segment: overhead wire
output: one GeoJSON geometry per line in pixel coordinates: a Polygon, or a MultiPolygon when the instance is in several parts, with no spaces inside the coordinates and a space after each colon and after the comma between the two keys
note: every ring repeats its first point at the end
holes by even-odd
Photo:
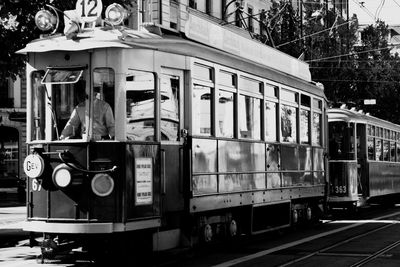
{"type": "Polygon", "coordinates": [[[394,3],[399,7],[400,7],[400,4],[396,1],[398,0],[393,0],[394,3]]]}
{"type": "Polygon", "coordinates": [[[383,7],[385,2],[385,0],[381,0],[381,1],[377,8],[375,12],[375,21],[377,21],[378,20],[383,7]]]}
{"type": "Polygon", "coordinates": [[[371,17],[374,21],[376,21],[375,16],[362,4],[356,0],[353,0],[353,2],[357,4],[363,11],[367,13],[367,15],[371,17]]]}
{"type": "MultiPolygon", "coordinates": [[[[326,29],[307,35],[306,35],[300,38],[284,43],[280,44],[276,46],[277,48],[291,43],[296,42],[303,39],[314,36],[327,31],[331,31],[333,28],[333,27],[331,27],[326,29]]],[[[338,28],[342,26],[353,22],[355,20],[350,20],[341,24],[339,24],[335,26],[333,25],[335,29],[336,28],[338,28]]]]}
{"type": "Polygon", "coordinates": [[[333,56],[323,58],[307,60],[304,62],[312,62],[321,61],[327,59],[338,58],[344,56],[351,56],[359,54],[367,53],[372,52],[379,51],[387,49],[389,49],[394,46],[399,46],[397,45],[391,45],[389,48],[389,46],[381,48],[373,49],[364,51],[356,52],[352,52],[350,53],[333,56]]]}

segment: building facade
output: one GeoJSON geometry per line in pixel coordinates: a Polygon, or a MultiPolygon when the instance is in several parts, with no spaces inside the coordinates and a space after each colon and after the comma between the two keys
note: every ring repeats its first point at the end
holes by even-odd
{"type": "Polygon", "coordinates": [[[26,147],[25,143],[26,137],[26,81],[25,77],[18,77],[15,81],[10,78],[0,83],[0,199],[7,200],[9,193],[19,193],[18,197],[21,201],[24,197],[23,186],[24,188],[24,176],[22,166],[22,161],[26,154],[26,147]]]}

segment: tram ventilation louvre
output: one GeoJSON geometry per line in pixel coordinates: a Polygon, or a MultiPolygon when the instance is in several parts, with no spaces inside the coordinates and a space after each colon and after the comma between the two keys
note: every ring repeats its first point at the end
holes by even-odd
{"type": "Polygon", "coordinates": [[[263,232],[270,231],[281,228],[290,226],[290,202],[286,202],[282,203],[257,206],[253,206],[252,213],[252,233],[255,234],[263,232]]]}

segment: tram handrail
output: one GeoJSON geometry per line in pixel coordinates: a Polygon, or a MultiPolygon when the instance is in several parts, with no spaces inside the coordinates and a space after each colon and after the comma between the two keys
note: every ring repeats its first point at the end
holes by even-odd
{"type": "Polygon", "coordinates": [[[61,161],[69,167],[73,169],[81,172],[94,174],[101,173],[110,172],[114,172],[117,168],[118,167],[114,165],[112,168],[104,170],[86,170],[82,168],[80,168],[72,164],[71,164],[65,160],[62,156],[62,154],[71,153],[67,150],[63,150],[65,151],[56,151],[58,152],[58,156],[61,161]]]}

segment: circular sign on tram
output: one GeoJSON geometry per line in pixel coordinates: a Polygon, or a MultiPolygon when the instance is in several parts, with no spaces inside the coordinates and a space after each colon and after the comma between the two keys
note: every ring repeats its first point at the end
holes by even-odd
{"type": "Polygon", "coordinates": [[[97,18],[101,16],[101,14],[103,7],[101,0],[78,0],[76,3],[76,11],[77,13],[80,17],[83,22],[93,22],[97,20],[97,18]]]}
{"type": "Polygon", "coordinates": [[[25,158],[23,168],[26,175],[31,178],[37,178],[42,175],[42,174],[44,170],[44,161],[42,157],[36,154],[30,154],[25,158]]]}

